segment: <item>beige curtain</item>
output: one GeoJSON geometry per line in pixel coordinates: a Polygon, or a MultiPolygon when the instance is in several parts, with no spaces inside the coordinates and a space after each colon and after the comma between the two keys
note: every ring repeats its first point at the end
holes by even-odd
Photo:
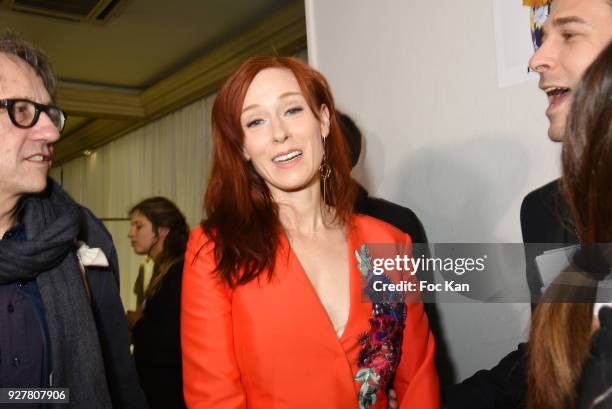
{"type": "Polygon", "coordinates": [[[126,308],[135,308],[136,298],[132,291],[142,257],[133,253],[127,235],[130,224],[128,220],[115,220],[127,218],[129,209],[140,200],[155,195],[162,195],[175,202],[185,215],[189,224],[193,227],[200,221],[203,192],[208,172],[211,143],[210,116],[215,95],[211,95],[145,126],[96,150],[91,156],[84,156],[52,169],[51,176],[62,184],[75,200],[91,209],[98,217],[102,219],[113,236],[119,257],[121,276],[121,296],[126,308]]]}

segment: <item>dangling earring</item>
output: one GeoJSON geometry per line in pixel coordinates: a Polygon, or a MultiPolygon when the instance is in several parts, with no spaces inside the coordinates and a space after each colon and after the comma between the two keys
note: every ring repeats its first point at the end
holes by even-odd
{"type": "Polygon", "coordinates": [[[322,162],[319,168],[320,176],[323,181],[323,201],[325,205],[327,205],[326,194],[327,190],[327,186],[326,180],[330,177],[331,173],[331,168],[327,162],[326,157],[326,141],[327,137],[323,137],[323,157],[322,162]]]}

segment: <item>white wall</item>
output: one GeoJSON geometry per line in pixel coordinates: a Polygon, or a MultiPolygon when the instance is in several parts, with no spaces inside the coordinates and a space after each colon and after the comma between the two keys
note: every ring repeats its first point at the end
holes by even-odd
{"type": "MultiPolygon", "coordinates": [[[[365,156],[354,174],[372,193],[409,207],[421,218],[431,242],[521,242],[519,211],[522,198],[531,190],[559,175],[559,147],[546,137],[545,98],[534,81],[503,89],[498,88],[492,1],[342,0],[306,0],[309,60],[323,72],[330,82],[338,106],[355,118],[366,138],[365,156]]],[[[525,337],[529,313],[527,304],[443,304],[439,306],[451,355],[457,366],[458,379],[463,379],[479,369],[492,366],[525,337]]],[[[502,267],[524,276],[524,264],[522,260],[508,260],[502,267]]]]}

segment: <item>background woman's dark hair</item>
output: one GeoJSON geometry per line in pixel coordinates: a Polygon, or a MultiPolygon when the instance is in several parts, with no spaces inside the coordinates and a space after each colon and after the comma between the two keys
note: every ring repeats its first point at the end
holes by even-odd
{"type": "Polygon", "coordinates": [[[161,286],[162,280],[172,265],[180,261],[184,258],[189,232],[189,228],[184,216],[175,204],[169,200],[163,197],[152,197],[144,200],[135,205],[129,212],[130,216],[136,212],[140,213],[152,223],[153,231],[157,235],[160,227],[169,229],[164,241],[161,253],[155,261],[154,274],[147,288],[145,296],[149,298],[157,292],[161,286]]]}
{"type": "Polygon", "coordinates": [[[257,57],[245,61],[226,81],[219,92],[213,106],[212,115],[213,141],[213,163],[204,202],[205,219],[202,224],[204,230],[214,243],[218,275],[231,287],[244,284],[259,276],[266,269],[271,276],[282,229],[278,216],[278,209],[265,182],[257,173],[251,163],[243,160],[243,133],[240,118],[245,95],[253,79],[260,71],[270,68],[289,70],[293,73],[312,112],[318,119],[322,105],[326,105],[330,115],[330,128],[326,146],[326,156],[332,171],[327,183],[328,189],[325,196],[328,204],[336,209],[336,222],[347,223],[351,215],[356,189],[351,177],[346,143],[336,119],[334,102],[326,79],[316,70],[296,58],[284,57],[257,57]]]}
{"type": "MultiPolygon", "coordinates": [[[[610,208],[612,201],[612,89],[612,42],[603,51],[586,71],[574,94],[574,98],[565,131],[562,157],[564,190],[567,202],[572,212],[580,241],[584,245],[612,242],[612,212],[610,208]]],[[[528,409],[574,409],[576,399],[576,386],[590,350],[593,312],[593,302],[597,288],[592,286],[593,278],[584,274],[573,276],[580,281],[574,286],[551,286],[543,298],[554,302],[543,302],[537,308],[533,317],[529,344],[528,373],[528,409]],[[584,294],[589,302],[564,303],[559,300],[585,300],[584,294]]]]}

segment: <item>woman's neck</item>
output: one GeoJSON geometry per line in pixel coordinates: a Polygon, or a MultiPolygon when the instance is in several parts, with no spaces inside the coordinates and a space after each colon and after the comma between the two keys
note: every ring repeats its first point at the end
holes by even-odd
{"type": "Polygon", "coordinates": [[[308,188],[295,192],[272,191],[275,202],[279,205],[279,215],[280,221],[286,231],[311,235],[321,231],[329,227],[330,223],[333,219],[333,209],[323,204],[320,192],[320,187],[319,183],[315,183],[308,188]]]}

